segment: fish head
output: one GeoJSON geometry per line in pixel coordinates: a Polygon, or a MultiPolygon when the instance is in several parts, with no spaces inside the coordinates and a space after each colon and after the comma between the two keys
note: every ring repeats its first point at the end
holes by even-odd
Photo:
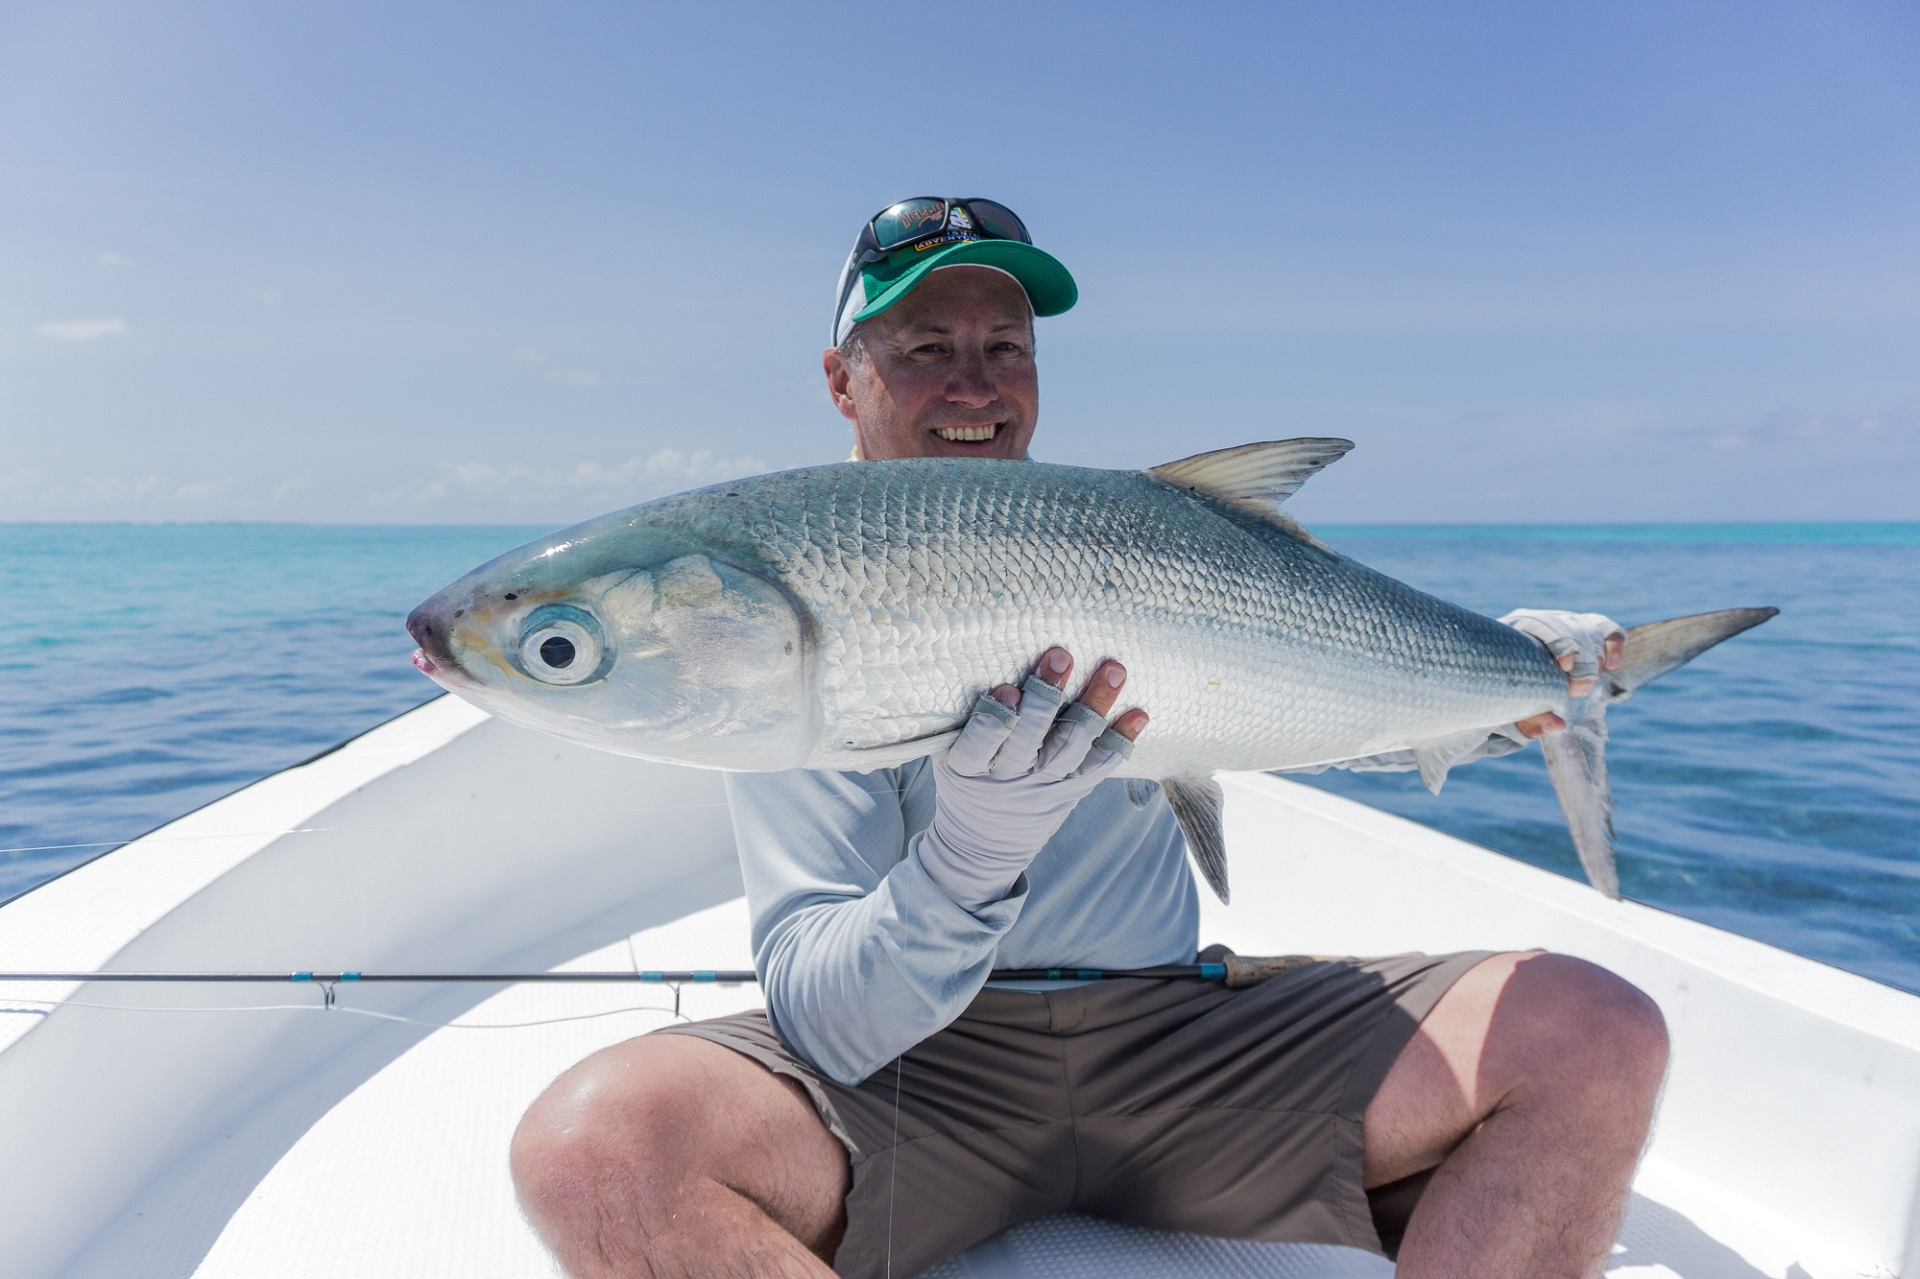
{"type": "Polygon", "coordinates": [[[632,536],[567,532],[504,555],[445,588],[414,609],[406,624],[419,645],[414,664],[443,687],[501,718],[618,753],[710,767],[757,770],[795,767],[807,756],[813,734],[808,697],[809,628],[801,609],[771,576],[712,549],[689,548],[684,540],[632,536]]]}

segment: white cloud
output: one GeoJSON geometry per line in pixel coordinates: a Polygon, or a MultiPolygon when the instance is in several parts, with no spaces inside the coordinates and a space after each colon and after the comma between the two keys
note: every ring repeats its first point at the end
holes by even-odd
{"type": "Polygon", "coordinates": [[[1873,414],[1828,413],[1810,414],[1794,409],[1777,410],[1749,423],[1675,433],[1678,439],[1703,439],[1715,451],[1755,449],[1788,449],[1843,453],[1875,453],[1920,447],[1920,398],[1873,414]]]}
{"type": "MultiPolygon", "coordinates": [[[[546,380],[562,384],[583,387],[599,385],[602,379],[598,372],[582,369],[556,368],[543,368],[543,375],[546,380]]],[[[511,357],[515,362],[537,368],[544,366],[547,358],[544,352],[530,348],[524,348],[514,352],[511,357]]]]}
{"type": "Polygon", "coordinates": [[[98,264],[105,267],[124,267],[130,265],[132,261],[129,257],[110,250],[101,252],[97,258],[98,264]]]}
{"type": "Polygon", "coordinates": [[[282,481],[273,488],[269,499],[271,504],[277,506],[285,504],[289,499],[312,487],[313,477],[311,472],[282,481]]]}
{"type": "Polygon", "coordinates": [[[33,469],[0,472],[0,518],[209,518],[205,502],[231,494],[235,486],[232,480],[219,477],[185,481],[163,474],[50,477],[33,469]]]}
{"type": "Polygon", "coordinates": [[[514,512],[532,509],[584,513],[613,508],[673,492],[768,470],[766,464],[753,457],[721,458],[706,450],[686,451],[668,447],[646,457],[635,456],[614,465],[587,460],[565,468],[538,468],[516,463],[503,466],[481,461],[441,462],[434,478],[407,484],[368,497],[367,504],[382,507],[494,509],[514,512]]]}
{"type": "Polygon", "coordinates": [[[123,316],[97,319],[81,319],[45,322],[36,327],[35,332],[41,336],[62,341],[90,341],[104,337],[127,336],[131,332],[123,316]]]}
{"type": "Polygon", "coordinates": [[[1920,517],[1920,399],[1876,411],[1808,412],[1785,408],[1721,422],[1653,420],[1650,410],[1603,406],[1546,407],[1453,419],[1395,421],[1383,412],[1326,431],[1358,438],[1364,447],[1306,487],[1289,508],[1311,527],[1317,522],[1385,521],[1398,522],[1905,520],[1920,517]]]}

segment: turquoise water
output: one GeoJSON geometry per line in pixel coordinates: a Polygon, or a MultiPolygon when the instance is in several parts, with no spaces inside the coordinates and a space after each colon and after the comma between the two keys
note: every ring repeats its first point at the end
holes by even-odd
{"type": "MultiPolygon", "coordinates": [[[[1596,609],[1629,624],[1720,607],[1773,603],[1784,614],[1645,690],[1610,716],[1622,879],[1626,895],[1920,992],[1920,618],[1920,525],[1320,527],[1337,548],[1422,588],[1494,614],[1519,605],[1596,609]]],[[[522,528],[0,525],[0,813],[0,898],[14,894],[179,814],[310,755],[432,696],[436,690],[410,667],[404,612],[443,582],[541,530],[522,528]]],[[[1413,776],[1327,774],[1309,781],[1568,875],[1579,873],[1539,757],[1532,752],[1457,769],[1441,797],[1428,796],[1413,776]]]]}
{"type": "Polygon", "coordinates": [[[250,525],[0,525],[0,588],[9,604],[0,614],[0,850],[0,900],[152,827],[303,759],[433,696],[438,690],[412,668],[402,620],[407,610],[446,581],[542,530],[518,528],[386,528],[250,525]]]}

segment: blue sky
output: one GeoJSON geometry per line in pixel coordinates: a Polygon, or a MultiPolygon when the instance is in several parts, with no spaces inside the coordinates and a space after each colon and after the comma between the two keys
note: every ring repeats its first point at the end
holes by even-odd
{"type": "Polygon", "coordinates": [[[1041,327],[1041,459],[1132,467],[1253,439],[1342,433],[1360,447],[1294,500],[1306,520],[1920,519],[1920,11],[1908,3],[1063,5],[958,8],[584,4],[57,3],[0,6],[0,519],[190,519],[559,523],[744,470],[837,460],[848,442],[818,374],[833,280],[861,219],[905,194],[989,194],[1013,206],[1079,278],[1081,306],[1041,327]]]}

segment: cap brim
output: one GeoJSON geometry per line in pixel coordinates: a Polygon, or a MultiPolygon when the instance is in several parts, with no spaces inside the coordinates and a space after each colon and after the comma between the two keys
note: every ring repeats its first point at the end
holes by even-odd
{"type": "Polygon", "coordinates": [[[1049,254],[1029,244],[1011,240],[976,240],[947,245],[926,252],[919,260],[915,260],[898,276],[890,280],[849,321],[861,322],[889,309],[921,282],[929,272],[941,267],[974,264],[997,268],[1014,277],[1025,290],[1036,316],[1051,316],[1065,312],[1077,302],[1077,286],[1065,267],[1049,254]]]}

